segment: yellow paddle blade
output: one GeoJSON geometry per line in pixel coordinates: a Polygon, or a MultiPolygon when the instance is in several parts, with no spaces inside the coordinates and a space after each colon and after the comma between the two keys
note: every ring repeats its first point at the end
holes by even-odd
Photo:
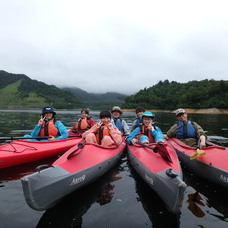
{"type": "Polygon", "coordinates": [[[196,151],[191,155],[190,156],[190,160],[197,158],[197,151],[196,151]]]}
{"type": "Polygon", "coordinates": [[[205,151],[201,150],[197,148],[196,150],[190,157],[191,160],[204,155],[206,154],[205,151]]]}
{"type": "Polygon", "coordinates": [[[198,149],[197,150],[197,157],[202,156],[206,154],[205,151],[198,149]]]}

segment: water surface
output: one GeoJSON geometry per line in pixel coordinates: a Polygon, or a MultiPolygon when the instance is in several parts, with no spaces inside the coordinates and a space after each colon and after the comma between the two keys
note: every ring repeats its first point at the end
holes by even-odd
{"type": "MultiPolygon", "coordinates": [[[[184,180],[188,186],[186,190],[183,204],[180,215],[172,215],[166,208],[164,204],[160,199],[137,174],[128,163],[126,153],[118,164],[109,172],[97,181],[80,190],[75,192],[68,196],[56,206],[46,211],[36,211],[30,208],[24,200],[22,188],[19,178],[34,171],[34,168],[40,164],[53,162],[55,158],[3,170],[0,170],[0,227],[8,228],[15,227],[21,228],[42,227],[124,227],[133,227],[137,228],[150,227],[158,228],[163,227],[179,227],[183,228],[194,227],[214,228],[215,227],[223,228],[228,227],[228,197],[226,192],[204,181],[183,167],[184,180]]],[[[31,132],[38,119],[39,111],[0,111],[0,136],[19,136],[31,132]]],[[[193,114],[190,118],[197,122],[204,128],[211,139],[227,147],[228,145],[228,132],[227,119],[228,115],[215,115],[193,114]]],[[[175,121],[173,114],[165,113],[156,113],[156,123],[161,129],[165,133],[175,121]]],[[[79,112],[69,111],[57,111],[57,118],[70,128],[79,116],[79,112]]],[[[130,126],[134,118],[134,113],[124,113],[124,117],[130,126]]],[[[99,112],[92,112],[94,119],[97,121],[99,112]]]]}

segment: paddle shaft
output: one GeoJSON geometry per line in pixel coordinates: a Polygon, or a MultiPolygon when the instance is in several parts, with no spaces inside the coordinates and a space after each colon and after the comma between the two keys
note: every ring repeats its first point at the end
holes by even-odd
{"type": "Polygon", "coordinates": [[[69,159],[78,154],[79,152],[80,154],[80,148],[81,150],[84,146],[86,142],[84,141],[80,143],[79,143],[77,148],[74,150],[69,154],[68,153],[67,159],[69,159]]]}
{"type": "Polygon", "coordinates": [[[146,147],[153,150],[154,153],[159,153],[162,158],[167,161],[171,163],[173,163],[171,158],[166,148],[163,144],[158,144],[154,147],[152,147],[146,144],[140,143],[142,142],[138,142],[136,143],[142,146],[146,147]],[[160,148],[163,147],[163,150],[160,148]]]}
{"type": "MultiPolygon", "coordinates": [[[[10,136],[8,137],[0,137],[0,140],[4,140],[3,141],[7,140],[11,140],[24,139],[39,139],[37,140],[43,139],[47,139],[52,137],[50,136],[42,136],[38,137],[40,136],[36,137],[18,137],[10,136]]],[[[69,135],[68,138],[77,137],[81,137],[81,135],[69,135]]]]}
{"type": "Polygon", "coordinates": [[[8,137],[0,137],[0,140],[9,140],[24,139],[45,139],[52,138],[50,136],[36,137],[15,137],[12,136],[8,137]]]}

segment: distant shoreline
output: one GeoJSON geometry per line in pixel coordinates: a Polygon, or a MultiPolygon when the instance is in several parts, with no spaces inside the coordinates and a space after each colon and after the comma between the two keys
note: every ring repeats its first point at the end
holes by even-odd
{"type": "MultiPolygon", "coordinates": [[[[228,109],[208,108],[210,109],[195,109],[183,108],[185,109],[187,113],[194,114],[228,114],[228,109]]],[[[150,109],[147,111],[155,112],[159,112],[174,113],[174,110],[162,110],[154,109],[150,109]]],[[[123,112],[135,112],[135,109],[122,109],[123,112]]]]}
{"type": "MultiPolygon", "coordinates": [[[[207,109],[195,109],[183,108],[185,109],[187,113],[192,114],[228,114],[228,109],[209,108],[207,109]]],[[[0,110],[8,111],[21,110],[19,111],[28,110],[38,110],[40,111],[42,107],[40,108],[16,107],[11,107],[5,108],[7,107],[1,108],[0,106],[0,110]]],[[[174,113],[174,110],[170,110],[152,109],[145,109],[148,111],[155,112],[155,113],[159,112],[168,113],[174,113]]],[[[82,109],[56,109],[56,111],[60,110],[61,111],[79,111],[82,109]]],[[[135,109],[122,109],[123,112],[135,112],[135,109]]],[[[98,110],[92,110],[91,108],[91,111],[100,111],[98,110]]]]}

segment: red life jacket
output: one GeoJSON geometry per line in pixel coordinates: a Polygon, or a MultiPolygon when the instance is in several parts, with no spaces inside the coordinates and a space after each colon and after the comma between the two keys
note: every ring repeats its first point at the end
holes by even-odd
{"type": "Polygon", "coordinates": [[[110,124],[105,124],[107,125],[103,125],[97,130],[99,131],[95,132],[96,137],[98,144],[101,144],[101,140],[102,140],[104,136],[110,136],[111,138],[109,127],[108,129],[109,125],[110,124]]]}
{"type": "Polygon", "coordinates": [[[41,127],[41,129],[39,133],[39,136],[49,136],[51,135],[55,137],[59,135],[59,131],[58,130],[55,126],[54,124],[54,120],[50,120],[47,122],[44,121],[41,127]]]}
{"type": "Polygon", "coordinates": [[[139,140],[140,137],[144,135],[146,135],[149,139],[149,143],[154,143],[154,138],[151,133],[151,130],[148,129],[144,126],[146,125],[141,125],[140,128],[140,133],[136,136],[136,140],[137,138],[139,140]]]}
{"type": "Polygon", "coordinates": [[[88,123],[86,118],[82,119],[81,119],[74,124],[73,129],[76,130],[85,130],[90,128],[91,127],[88,123]]]}

